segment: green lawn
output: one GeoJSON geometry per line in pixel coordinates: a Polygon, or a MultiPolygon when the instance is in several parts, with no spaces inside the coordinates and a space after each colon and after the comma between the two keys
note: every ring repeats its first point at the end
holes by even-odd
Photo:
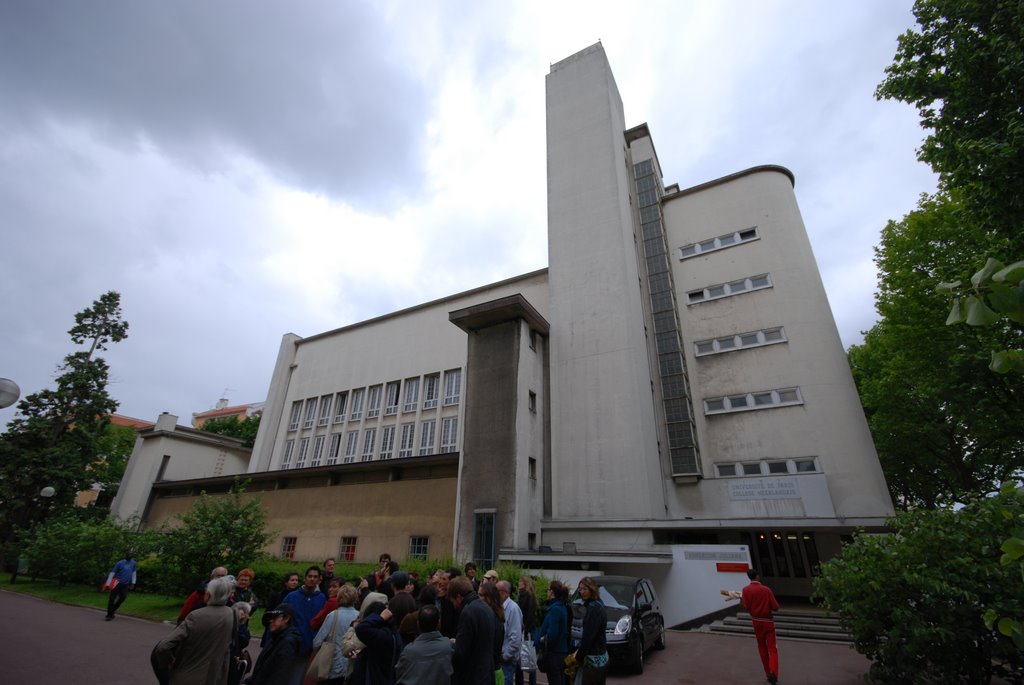
{"type": "MultiPolygon", "coordinates": [[[[105,611],[107,606],[108,592],[99,592],[97,588],[89,585],[69,584],[60,587],[57,582],[43,579],[32,580],[23,576],[13,585],[6,575],[0,582],[0,589],[32,595],[53,601],[71,605],[90,607],[105,611]]],[[[183,603],[183,598],[171,597],[155,594],[132,592],[118,610],[118,615],[127,615],[157,621],[175,621],[183,603]]],[[[252,636],[262,635],[262,625],[257,614],[250,623],[252,636]]]]}

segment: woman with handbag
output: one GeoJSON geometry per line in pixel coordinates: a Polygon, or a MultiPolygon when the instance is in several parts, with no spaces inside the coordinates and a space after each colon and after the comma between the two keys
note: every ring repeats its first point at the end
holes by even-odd
{"type": "MultiPolygon", "coordinates": [[[[352,585],[347,583],[339,587],[335,596],[339,607],[327,615],[313,641],[313,647],[318,650],[331,649],[331,665],[326,679],[317,681],[330,685],[344,685],[349,662],[343,647],[343,640],[346,632],[358,616],[358,612],[354,607],[359,598],[358,590],[352,585]]],[[[319,650],[312,661],[316,662],[321,658],[319,650]]]]}
{"type": "Polygon", "coordinates": [[[542,623],[538,629],[534,644],[537,651],[538,670],[546,673],[549,685],[565,685],[563,670],[563,663],[568,651],[568,640],[569,628],[567,602],[568,598],[568,591],[564,584],[557,580],[552,580],[547,591],[548,610],[542,623]]]}
{"type": "Polygon", "coordinates": [[[607,612],[599,594],[599,586],[592,577],[584,577],[579,583],[578,592],[586,611],[583,620],[580,643],[574,655],[579,668],[576,678],[577,685],[604,685],[608,668],[608,657],[606,645],[607,612]]]}

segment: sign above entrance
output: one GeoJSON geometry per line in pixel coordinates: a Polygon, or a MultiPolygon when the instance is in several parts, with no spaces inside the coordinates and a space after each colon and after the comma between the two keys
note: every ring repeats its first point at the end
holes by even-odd
{"type": "Polygon", "coordinates": [[[797,478],[760,478],[756,479],[729,480],[729,497],[733,500],[797,499],[801,498],[797,478]]]}

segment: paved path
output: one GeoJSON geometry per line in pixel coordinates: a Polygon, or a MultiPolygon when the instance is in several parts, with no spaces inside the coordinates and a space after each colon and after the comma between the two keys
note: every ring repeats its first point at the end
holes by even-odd
{"type": "MultiPolygon", "coordinates": [[[[156,682],[149,665],[149,655],[153,645],[173,628],[168,625],[119,615],[114,621],[104,622],[101,610],[59,604],[7,591],[0,591],[0,681],[25,685],[152,685],[156,682]]],[[[635,685],[761,685],[764,681],[753,637],[716,635],[690,632],[668,632],[666,650],[648,652],[645,672],[641,677],[612,671],[607,681],[635,685]]],[[[787,640],[779,640],[780,664],[783,685],[864,685],[860,675],[868,670],[868,661],[846,646],[787,640]]],[[[539,674],[538,685],[546,684],[545,675],[539,674]]]]}

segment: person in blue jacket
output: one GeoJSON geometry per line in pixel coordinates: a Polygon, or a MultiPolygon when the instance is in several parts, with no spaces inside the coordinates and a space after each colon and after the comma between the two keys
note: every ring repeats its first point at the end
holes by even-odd
{"type": "Polygon", "coordinates": [[[114,614],[127,597],[130,591],[134,589],[137,577],[136,571],[137,567],[133,552],[129,551],[124,558],[118,561],[110,572],[104,587],[111,588],[105,620],[109,621],[114,619],[114,614]],[[116,578],[117,582],[111,587],[116,578]]]}
{"type": "Polygon", "coordinates": [[[568,601],[568,588],[558,580],[553,580],[549,585],[547,592],[548,609],[544,619],[537,631],[534,643],[539,653],[544,650],[544,656],[538,659],[538,668],[546,673],[549,685],[565,685],[563,669],[564,660],[568,652],[569,616],[567,605],[568,601]]]}

